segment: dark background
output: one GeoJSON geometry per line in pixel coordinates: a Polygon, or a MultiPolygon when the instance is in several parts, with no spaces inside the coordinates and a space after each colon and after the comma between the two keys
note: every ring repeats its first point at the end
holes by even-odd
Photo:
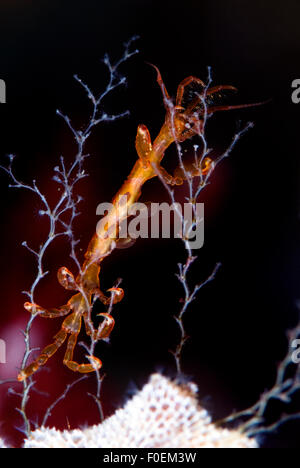
{"type": "MultiPolygon", "coordinates": [[[[164,110],[154,71],[145,62],[152,62],[159,67],[170,94],[175,94],[178,83],[189,74],[206,79],[208,64],[212,67],[214,84],[234,84],[240,91],[228,103],[256,102],[271,98],[271,103],[260,107],[219,114],[209,125],[209,144],[220,151],[227,145],[240,122],[254,121],[255,127],[244,136],[228,159],[217,170],[201,199],[205,204],[205,244],[191,273],[191,284],[205,279],[219,260],[223,264],[215,281],[204,288],[186,316],[186,328],[191,337],[183,353],[183,367],[187,376],[198,384],[200,397],[215,419],[253,404],[262,392],[273,384],[277,365],[288,349],[284,331],[297,323],[298,311],[295,303],[299,297],[299,183],[298,150],[300,107],[291,102],[291,82],[300,76],[299,1],[184,1],[49,1],[5,0],[0,5],[0,77],[7,83],[7,104],[0,106],[1,140],[0,153],[3,164],[7,153],[16,153],[16,172],[26,183],[35,178],[54,201],[56,188],[51,182],[52,171],[60,155],[72,158],[74,147],[69,131],[55,113],[57,107],[70,115],[78,125],[83,124],[89,110],[84,94],[71,77],[76,72],[97,90],[105,89],[107,73],[100,60],[107,51],[115,60],[122,52],[122,43],[138,33],[140,54],[122,68],[128,79],[128,87],[113,94],[105,101],[106,113],[130,109],[131,117],[97,128],[87,147],[93,156],[86,165],[91,176],[80,184],[80,192],[84,197],[81,217],[75,224],[83,251],[95,229],[97,204],[111,199],[129,172],[136,158],[134,143],[137,124],[146,123],[154,139],[164,119],[164,110]]],[[[126,401],[132,387],[141,388],[151,373],[159,370],[170,377],[176,374],[170,351],[178,341],[177,328],[172,316],[178,309],[182,292],[174,274],[184,255],[180,241],[144,240],[130,249],[117,251],[103,265],[101,277],[103,290],[109,288],[118,277],[123,278],[124,300],[115,308],[116,326],[109,345],[100,343],[96,353],[104,362],[103,403],[106,417],[126,401]]],[[[1,297],[0,338],[7,340],[7,365],[1,364],[1,377],[14,377],[22,355],[23,344],[20,332],[28,317],[22,306],[24,300],[21,291],[29,287],[35,274],[33,259],[21,245],[23,239],[36,248],[48,228],[39,215],[39,202],[30,194],[8,188],[8,178],[0,173],[1,195],[0,291],[1,297]]],[[[94,403],[85,393],[94,391],[95,383],[92,377],[72,390],[66,400],[56,408],[48,424],[61,428],[97,423],[98,417],[94,403]]],[[[48,370],[38,374],[38,389],[50,395],[32,394],[29,405],[31,418],[38,422],[47,407],[75,377],[62,364],[63,348],[49,362],[48,370]]],[[[62,305],[68,297],[56,281],[56,269],[64,264],[70,266],[67,244],[59,243],[48,251],[47,264],[50,274],[41,284],[37,301],[47,307],[62,305]]],[[[1,389],[0,414],[0,435],[16,446],[22,441],[21,420],[15,409],[19,398],[7,394],[7,386],[1,389]]],[[[291,423],[260,441],[266,447],[297,447],[299,424],[291,423]]],[[[62,321],[37,319],[34,326],[33,343],[41,347],[51,342],[62,321]]],[[[168,200],[159,182],[150,181],[145,188],[141,201],[168,200]]],[[[84,360],[84,352],[77,348],[77,360],[84,360]]],[[[104,311],[100,304],[96,312],[104,311]]]]}

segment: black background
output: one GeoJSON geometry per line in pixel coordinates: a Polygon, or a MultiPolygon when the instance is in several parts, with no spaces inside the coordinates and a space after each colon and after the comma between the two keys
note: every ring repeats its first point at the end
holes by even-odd
{"type": "MultiPolygon", "coordinates": [[[[84,197],[81,217],[75,224],[83,251],[95,229],[97,204],[111,199],[129,172],[136,159],[134,142],[137,124],[146,123],[154,139],[164,119],[164,110],[154,71],[145,62],[154,63],[159,67],[170,94],[175,95],[178,83],[189,74],[206,79],[207,65],[211,66],[215,84],[232,84],[240,90],[238,94],[227,98],[228,103],[258,102],[271,98],[271,103],[255,108],[216,115],[209,128],[209,143],[220,152],[231,139],[239,122],[253,121],[255,125],[238,143],[231,156],[217,170],[201,199],[205,204],[205,244],[191,273],[191,284],[205,279],[219,260],[223,264],[215,281],[204,288],[186,316],[186,328],[191,338],[184,351],[183,366],[186,375],[198,384],[200,397],[215,419],[253,404],[262,392],[273,384],[277,365],[287,349],[285,330],[296,324],[299,275],[299,235],[298,148],[300,107],[291,102],[291,82],[300,76],[300,32],[298,24],[300,7],[297,1],[164,1],[47,1],[5,0],[0,5],[0,77],[7,83],[7,104],[0,106],[1,158],[4,163],[6,153],[16,153],[16,172],[26,183],[35,178],[54,202],[55,187],[51,182],[52,171],[60,155],[72,158],[74,147],[69,131],[55,113],[58,108],[69,114],[77,125],[83,124],[89,110],[84,94],[72,78],[76,72],[96,90],[104,89],[108,75],[100,59],[107,52],[116,60],[123,51],[122,43],[138,33],[140,54],[122,67],[129,86],[112,94],[105,103],[107,113],[130,109],[130,117],[97,128],[89,143],[90,158],[86,167],[91,176],[80,184],[80,192],[84,197]]],[[[168,351],[176,346],[178,335],[172,316],[178,309],[182,291],[175,277],[177,263],[185,258],[180,242],[164,240],[140,241],[130,249],[117,251],[104,263],[101,278],[103,290],[109,288],[118,276],[124,279],[125,299],[115,308],[116,326],[109,345],[100,343],[96,353],[103,360],[106,377],[103,386],[103,404],[107,417],[125,401],[133,385],[140,388],[152,372],[159,370],[170,376],[175,376],[174,362],[168,351]]],[[[1,193],[1,290],[0,337],[7,340],[8,362],[0,368],[3,377],[14,376],[22,353],[22,338],[19,332],[26,320],[21,291],[29,287],[35,272],[32,258],[20,244],[25,239],[36,248],[48,228],[39,214],[39,201],[25,192],[9,190],[7,177],[0,173],[1,193]]],[[[63,428],[95,423],[98,419],[94,404],[85,392],[94,390],[94,382],[92,378],[78,386],[54,412],[48,424],[63,428]]],[[[62,365],[63,349],[49,361],[50,372],[42,371],[38,377],[38,388],[49,393],[48,397],[34,393],[30,401],[30,416],[38,421],[47,407],[75,376],[62,365]]],[[[61,305],[68,297],[56,281],[56,269],[64,264],[70,267],[67,244],[59,243],[48,251],[47,264],[50,274],[41,284],[37,302],[49,307],[61,305]]],[[[14,395],[7,396],[7,386],[1,396],[0,433],[16,446],[23,438],[17,430],[21,421],[15,410],[19,400],[14,395]]],[[[291,423],[260,441],[267,447],[297,447],[299,425],[291,423]]],[[[37,347],[49,343],[62,322],[39,319],[35,324],[33,339],[37,347]]],[[[156,180],[146,185],[140,201],[167,200],[164,190],[156,180]]],[[[84,359],[84,352],[77,349],[78,360],[84,359]]]]}

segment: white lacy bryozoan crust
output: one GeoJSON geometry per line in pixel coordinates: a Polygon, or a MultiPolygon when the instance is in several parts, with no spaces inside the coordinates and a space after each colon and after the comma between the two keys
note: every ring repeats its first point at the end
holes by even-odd
{"type": "Polygon", "coordinates": [[[178,384],[159,374],[153,374],[146,385],[121,409],[101,424],[81,430],[59,431],[55,429],[41,428],[33,432],[31,438],[25,441],[25,448],[162,448],[257,448],[256,441],[239,432],[216,427],[211,421],[209,413],[198,405],[196,395],[197,387],[193,384],[178,384]]]}

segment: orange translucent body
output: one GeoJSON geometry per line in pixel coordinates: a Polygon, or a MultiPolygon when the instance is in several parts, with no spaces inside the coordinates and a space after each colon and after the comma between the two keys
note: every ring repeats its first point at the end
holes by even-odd
{"type": "MultiPolygon", "coordinates": [[[[204,89],[206,99],[225,89],[234,90],[233,86],[218,86],[206,89],[204,83],[199,79],[191,76],[182,81],[178,88],[175,106],[171,101],[158,69],[154,67],[157,73],[157,80],[162,92],[166,115],[165,120],[158,135],[152,143],[148,128],[144,125],[139,125],[135,144],[138,157],[129,176],[113,199],[112,208],[106,217],[107,221],[101,232],[97,231],[91,240],[85,255],[85,261],[77,278],[65,267],[60,268],[58,272],[58,281],[65,289],[76,291],[68,303],[56,309],[45,309],[37,305],[28,302],[24,304],[25,309],[32,314],[36,313],[45,318],[52,318],[66,316],[59,332],[55,335],[53,343],[45,347],[35,361],[20,371],[18,377],[19,382],[30,376],[46,363],[49,359],[68,338],[67,347],[63,362],[72,371],[86,373],[101,369],[102,362],[94,356],[88,356],[89,363],[80,364],[73,360],[74,350],[83,320],[87,334],[97,341],[108,337],[114,326],[114,319],[109,313],[98,314],[104,318],[102,322],[96,330],[91,322],[91,313],[92,303],[96,297],[106,305],[116,303],[122,300],[124,293],[121,288],[112,288],[108,291],[111,296],[106,296],[100,289],[99,275],[102,260],[113,250],[114,243],[118,240],[104,234],[112,228],[116,228],[127,216],[128,210],[132,204],[136,202],[140,196],[142,187],[148,180],[160,175],[167,184],[178,185],[183,183],[183,177],[173,177],[161,166],[161,162],[167,149],[174,141],[182,142],[202,132],[205,111],[207,116],[215,112],[248,106],[202,106],[204,89]],[[186,89],[195,85],[202,89],[185,108],[183,103],[186,89]],[[124,205],[124,196],[127,197],[124,205]]],[[[212,162],[211,158],[204,158],[201,167],[196,169],[192,175],[197,176],[207,174],[212,168],[212,162]]]]}

